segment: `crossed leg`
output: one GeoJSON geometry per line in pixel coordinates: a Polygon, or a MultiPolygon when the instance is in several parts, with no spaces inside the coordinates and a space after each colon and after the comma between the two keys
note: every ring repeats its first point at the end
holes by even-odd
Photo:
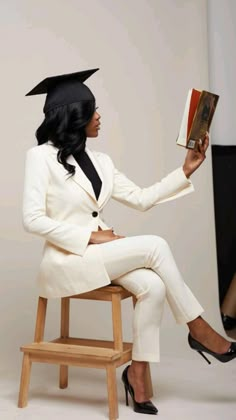
{"type": "Polygon", "coordinates": [[[129,380],[134,388],[136,401],[141,402],[145,400],[144,378],[147,361],[159,361],[159,328],[162,317],[164,301],[166,297],[177,323],[182,324],[187,324],[192,336],[213,351],[224,353],[229,347],[230,343],[213,330],[207,322],[202,319],[200,315],[204,310],[184,281],[176,264],[168,244],[163,238],[155,235],[138,235],[99,244],[102,253],[105,266],[111,281],[121,285],[135,294],[138,299],[134,313],[133,326],[133,344],[132,363],[128,373],[129,380]]]}

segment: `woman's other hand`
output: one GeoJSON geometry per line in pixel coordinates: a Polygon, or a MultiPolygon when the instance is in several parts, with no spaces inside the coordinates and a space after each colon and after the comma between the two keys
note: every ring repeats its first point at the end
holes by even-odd
{"type": "Polygon", "coordinates": [[[206,132],[205,136],[202,142],[200,139],[198,145],[198,150],[194,150],[188,149],[187,153],[183,167],[183,171],[188,179],[194,171],[200,166],[205,159],[206,157],[206,151],[209,145],[209,134],[210,133],[206,132]]]}
{"type": "Polygon", "coordinates": [[[114,234],[113,229],[107,229],[109,230],[105,230],[93,231],[91,234],[89,244],[97,244],[107,242],[118,239],[123,238],[125,238],[125,236],[118,235],[114,234]]]}

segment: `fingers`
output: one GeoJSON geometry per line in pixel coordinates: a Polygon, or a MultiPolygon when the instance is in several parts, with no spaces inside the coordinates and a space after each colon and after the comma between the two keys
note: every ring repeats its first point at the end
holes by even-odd
{"type": "Polygon", "coordinates": [[[201,155],[205,154],[205,152],[203,148],[203,143],[202,139],[198,139],[197,146],[197,148],[195,150],[195,155],[199,157],[199,152],[201,155]]]}
{"type": "Polygon", "coordinates": [[[120,238],[124,238],[125,236],[120,235],[116,235],[114,232],[114,229],[113,228],[111,229],[114,237],[118,239],[120,238]]]}
{"type": "Polygon", "coordinates": [[[203,142],[200,138],[199,140],[199,150],[201,154],[205,154],[204,143],[204,139],[203,142]]]}
{"type": "Polygon", "coordinates": [[[116,235],[114,232],[113,226],[110,230],[109,228],[109,232],[112,232],[113,238],[114,239],[118,239],[125,238],[125,236],[120,235],[116,235]]]}
{"type": "Polygon", "coordinates": [[[125,238],[125,236],[119,235],[115,235],[115,238],[113,239],[120,239],[125,238]]]}
{"type": "Polygon", "coordinates": [[[114,233],[114,229],[112,228],[108,229],[102,231],[105,233],[106,231],[106,233],[113,234],[114,233]]]}
{"type": "Polygon", "coordinates": [[[205,159],[205,156],[206,158],[205,153],[209,145],[209,134],[210,133],[206,132],[203,140],[201,139],[198,140],[198,150],[205,159]]]}
{"type": "Polygon", "coordinates": [[[205,152],[206,151],[209,145],[209,134],[210,133],[206,132],[203,142],[203,147],[205,152]]]}
{"type": "Polygon", "coordinates": [[[205,158],[206,151],[209,145],[209,136],[207,132],[203,140],[201,147],[201,153],[204,157],[205,158]]]}

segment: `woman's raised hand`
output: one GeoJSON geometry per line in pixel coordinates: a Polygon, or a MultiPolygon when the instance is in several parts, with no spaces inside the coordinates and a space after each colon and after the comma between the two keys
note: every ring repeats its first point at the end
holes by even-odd
{"type": "Polygon", "coordinates": [[[125,236],[118,235],[114,234],[113,229],[101,230],[100,229],[97,231],[93,231],[91,234],[89,244],[97,244],[107,242],[118,239],[123,238],[125,238],[125,236]]]}
{"type": "Polygon", "coordinates": [[[195,150],[188,149],[187,153],[183,167],[183,170],[186,176],[186,177],[190,177],[193,172],[200,166],[205,159],[206,157],[206,151],[209,145],[209,134],[210,133],[206,132],[203,141],[199,140],[198,144],[198,148],[199,149],[195,150]]]}

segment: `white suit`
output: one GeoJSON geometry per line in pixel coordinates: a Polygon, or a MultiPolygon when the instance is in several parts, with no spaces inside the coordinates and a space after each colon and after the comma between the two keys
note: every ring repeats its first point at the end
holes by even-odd
{"type": "Polygon", "coordinates": [[[103,229],[109,229],[102,217],[102,211],[107,202],[112,198],[132,208],[145,211],[160,203],[180,197],[194,190],[192,183],[185,175],[181,166],[160,181],[146,188],[141,188],[116,169],[111,159],[107,154],[89,149],[86,145],[85,150],[93,163],[102,181],[102,189],[97,200],[91,183],[73,157],[69,157],[68,162],[76,167],[76,174],[70,178],[64,167],[57,160],[57,150],[50,142],[27,150],[23,204],[23,221],[25,229],[30,232],[42,236],[46,240],[38,277],[39,295],[48,298],[63,297],[88,291],[108,284],[112,281],[122,285],[133,292],[138,298],[134,313],[133,360],[159,361],[159,330],[165,296],[168,301],[178,324],[185,323],[195,318],[202,313],[203,309],[181,277],[167,243],[160,237],[153,235],[143,235],[123,238],[100,244],[88,244],[92,231],[97,231],[99,226],[103,229]]]}
{"type": "Polygon", "coordinates": [[[109,229],[102,217],[102,210],[110,198],[117,200],[131,207],[144,211],[164,201],[181,196],[193,190],[192,182],[186,178],[181,167],[148,188],[140,188],[115,168],[111,159],[107,154],[89,149],[86,145],[86,151],[93,163],[102,181],[102,188],[97,201],[91,183],[73,157],[68,158],[68,162],[76,166],[76,172],[74,176],[68,179],[68,174],[64,167],[57,160],[57,149],[49,143],[29,149],[26,156],[25,179],[23,201],[23,223],[26,230],[30,232],[44,237],[46,241],[38,277],[39,291],[41,296],[50,298],[59,297],[85,292],[105,285],[110,283],[110,279],[105,268],[99,246],[88,243],[92,231],[97,231],[99,226],[103,229],[109,229]]]}

